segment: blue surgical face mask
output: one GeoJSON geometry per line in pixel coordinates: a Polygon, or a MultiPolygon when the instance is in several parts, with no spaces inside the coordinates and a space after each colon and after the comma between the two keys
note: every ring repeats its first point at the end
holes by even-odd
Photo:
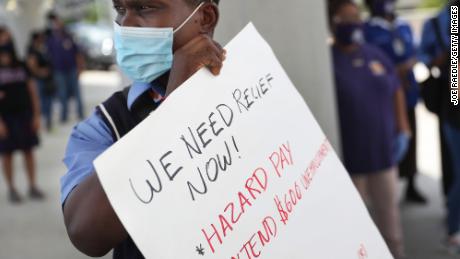
{"type": "Polygon", "coordinates": [[[150,83],[171,69],[173,60],[173,35],[182,28],[194,15],[204,3],[201,3],[183,23],[175,29],[171,27],[163,28],[127,27],[121,26],[115,22],[114,25],[114,41],[115,45],[117,62],[123,72],[131,79],[136,82],[150,83]]]}

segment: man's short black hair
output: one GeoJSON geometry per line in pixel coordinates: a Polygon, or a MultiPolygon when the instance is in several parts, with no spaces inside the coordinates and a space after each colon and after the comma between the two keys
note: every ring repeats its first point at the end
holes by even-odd
{"type": "MultiPolygon", "coordinates": [[[[329,19],[332,19],[342,7],[346,5],[351,4],[356,6],[356,3],[352,0],[329,0],[328,3],[328,9],[329,19]]],[[[365,0],[367,1],[369,0],[365,0]]]]}
{"type": "Polygon", "coordinates": [[[332,28],[333,23],[333,19],[336,14],[340,11],[342,7],[346,5],[351,4],[356,6],[356,3],[352,0],[328,0],[328,17],[329,27],[332,28]]]}
{"type": "Polygon", "coordinates": [[[208,2],[213,2],[218,5],[220,1],[221,0],[185,0],[185,1],[194,6],[199,4],[203,2],[210,1],[208,2]]]}
{"type": "Polygon", "coordinates": [[[372,16],[375,16],[374,10],[374,6],[378,3],[379,3],[384,0],[366,0],[364,1],[366,6],[369,10],[370,11],[372,16]]]}

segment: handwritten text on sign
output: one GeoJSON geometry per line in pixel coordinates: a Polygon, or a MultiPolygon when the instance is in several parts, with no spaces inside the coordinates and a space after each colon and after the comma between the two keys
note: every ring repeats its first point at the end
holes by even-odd
{"type": "Polygon", "coordinates": [[[205,70],[201,70],[176,91],[148,118],[95,161],[96,170],[111,203],[125,227],[143,254],[148,258],[323,258],[392,258],[360,199],[347,174],[311,113],[282,68],[268,45],[250,23],[226,48],[228,53],[221,76],[215,77],[205,70]]]}

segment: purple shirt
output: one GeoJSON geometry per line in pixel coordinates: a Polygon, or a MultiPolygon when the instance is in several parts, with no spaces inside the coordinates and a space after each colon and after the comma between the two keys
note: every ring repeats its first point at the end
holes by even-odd
{"type": "Polygon", "coordinates": [[[78,54],[78,49],[76,45],[71,36],[66,33],[53,32],[49,38],[47,44],[48,50],[53,68],[55,70],[62,72],[67,72],[76,69],[77,67],[76,55],[78,54]]]}
{"type": "Polygon", "coordinates": [[[396,137],[396,118],[394,106],[394,97],[396,90],[401,86],[392,63],[381,51],[371,45],[362,45],[358,50],[352,53],[344,53],[335,47],[333,49],[336,89],[337,93],[343,151],[345,167],[351,174],[370,173],[388,169],[396,164],[393,157],[394,142],[396,137]]]}

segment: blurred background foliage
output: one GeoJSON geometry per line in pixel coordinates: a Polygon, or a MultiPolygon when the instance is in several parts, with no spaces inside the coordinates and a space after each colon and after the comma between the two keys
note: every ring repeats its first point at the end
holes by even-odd
{"type": "Polygon", "coordinates": [[[422,0],[420,6],[418,7],[423,8],[439,8],[446,4],[447,1],[445,0],[422,0]]]}

